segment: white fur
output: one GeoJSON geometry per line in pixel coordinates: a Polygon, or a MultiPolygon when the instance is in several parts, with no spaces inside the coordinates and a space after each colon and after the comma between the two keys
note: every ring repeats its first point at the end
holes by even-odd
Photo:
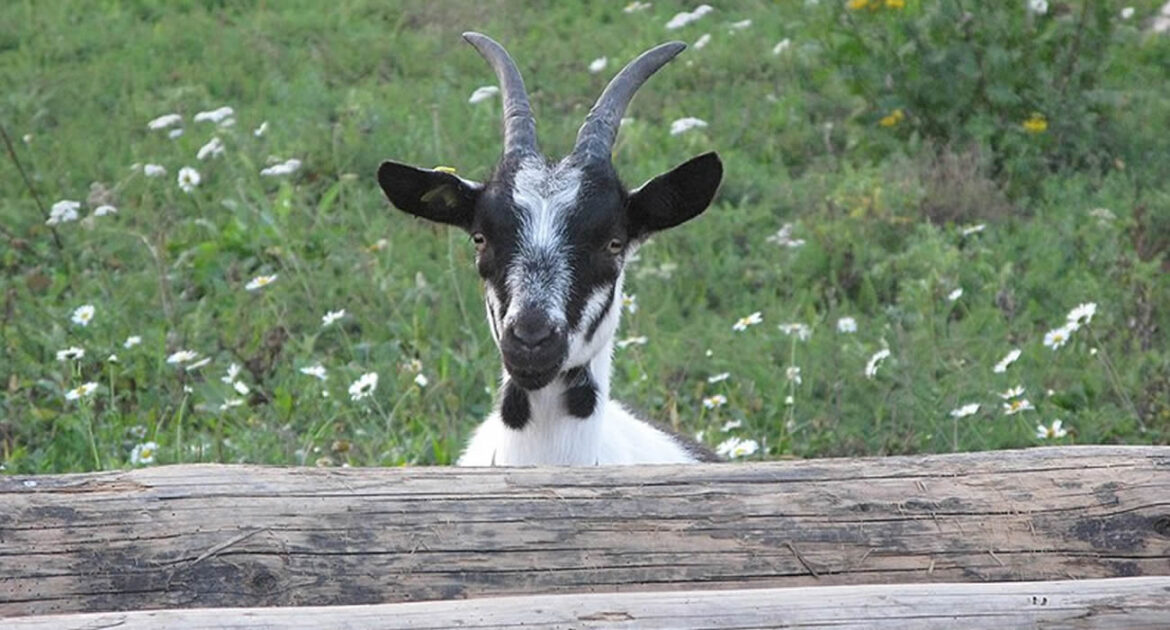
{"type": "Polygon", "coordinates": [[[516,174],[513,183],[513,202],[522,210],[519,252],[508,271],[506,281],[511,299],[508,312],[504,317],[503,328],[509,326],[523,309],[535,306],[544,309],[553,321],[563,323],[570,279],[564,243],[565,218],[576,200],[580,185],[581,175],[579,170],[561,166],[550,169],[539,160],[529,159],[516,174]],[[528,266],[527,261],[538,261],[528,266]]]}
{"type": "MultiPolygon", "coordinates": [[[[494,412],[477,428],[457,464],[461,466],[547,465],[604,465],[654,463],[691,463],[699,461],[671,436],[634,416],[618,403],[609,399],[609,390],[613,341],[620,317],[621,301],[616,298],[590,344],[584,344],[584,331],[573,331],[569,364],[578,365],[582,363],[571,358],[593,351],[588,358],[589,370],[596,386],[598,403],[591,418],[581,418],[569,415],[563,401],[565,386],[560,379],[538,391],[529,393],[530,420],[522,430],[515,430],[505,425],[498,410],[494,412]]],[[[600,309],[605,298],[594,295],[590,299],[594,313],[600,309]]],[[[619,276],[616,289],[620,293],[623,278],[619,276]]],[[[583,317],[582,327],[588,327],[588,320],[583,317]]]]}

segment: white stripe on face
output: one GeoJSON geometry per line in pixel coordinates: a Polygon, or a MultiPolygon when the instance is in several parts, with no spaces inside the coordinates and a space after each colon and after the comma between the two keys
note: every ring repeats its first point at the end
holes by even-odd
{"type": "Polygon", "coordinates": [[[618,327],[622,305],[620,297],[624,278],[624,272],[619,276],[614,284],[606,284],[595,288],[586,303],[576,329],[570,332],[568,364],[573,365],[585,362],[595,355],[603,347],[611,341],[618,327]],[[587,340],[588,329],[598,317],[602,318],[591,340],[587,340]],[[607,312],[602,312],[611,294],[615,297],[610,304],[607,312]]]}
{"type": "Polygon", "coordinates": [[[580,186],[581,171],[559,165],[551,169],[538,160],[533,159],[525,162],[515,176],[513,186],[513,200],[520,213],[517,253],[508,270],[506,283],[511,299],[503,322],[506,327],[526,308],[538,308],[544,310],[551,319],[563,325],[566,319],[565,311],[571,282],[565,231],[566,219],[576,200],[580,186]]]}

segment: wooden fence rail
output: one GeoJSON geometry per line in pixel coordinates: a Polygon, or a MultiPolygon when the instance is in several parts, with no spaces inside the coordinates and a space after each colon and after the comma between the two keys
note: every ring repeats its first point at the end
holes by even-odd
{"type": "Polygon", "coordinates": [[[1070,447],[933,456],[705,465],[564,469],[324,469],[189,465],[95,474],[0,478],[0,616],[153,609],[370,604],[510,595],[765,588],[861,584],[1048,580],[1170,575],[1170,447],[1070,447]]]}
{"type": "Polygon", "coordinates": [[[1031,582],[871,585],[641,593],[547,595],[373,605],[284,608],[181,609],[26,617],[7,620],[9,630],[91,630],[113,628],[120,630],[385,630],[409,628],[415,630],[505,630],[513,628],[554,628],[725,629],[766,628],[856,630],[906,630],[948,628],[1009,630],[1042,628],[1083,629],[1165,630],[1170,624],[1170,576],[1051,582],[1031,582]]]}

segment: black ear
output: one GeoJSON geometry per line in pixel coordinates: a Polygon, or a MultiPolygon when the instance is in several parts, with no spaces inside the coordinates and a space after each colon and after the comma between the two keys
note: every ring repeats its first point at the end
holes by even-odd
{"type": "Polygon", "coordinates": [[[424,169],[387,160],[381,164],[378,170],[378,180],[385,194],[393,205],[405,212],[428,220],[469,229],[472,223],[476,201],[482,189],[482,185],[439,170],[424,169]]]}
{"type": "Polygon", "coordinates": [[[707,208],[716,193],[722,178],[723,168],[717,153],[712,152],[698,156],[647,182],[630,194],[628,209],[631,226],[635,238],[642,238],[654,232],[676,226],[697,216],[707,208]]]}

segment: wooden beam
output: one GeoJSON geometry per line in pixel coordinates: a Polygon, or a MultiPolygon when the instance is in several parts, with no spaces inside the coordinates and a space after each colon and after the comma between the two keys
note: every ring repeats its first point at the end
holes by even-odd
{"type": "Polygon", "coordinates": [[[273,608],[180,609],[152,611],[76,614],[8,619],[5,624],[12,630],[89,630],[114,627],[120,630],[277,629],[287,630],[352,629],[494,629],[546,627],[572,628],[711,629],[784,627],[847,630],[912,630],[920,628],[992,628],[999,630],[1046,628],[1140,629],[1163,630],[1170,621],[1170,577],[1097,579],[1081,581],[906,585],[868,585],[642,593],[619,593],[524,596],[378,605],[273,608]]]}
{"type": "Polygon", "coordinates": [[[1067,447],[935,456],[676,466],[504,469],[407,468],[393,469],[331,469],[190,465],[93,474],[0,478],[0,616],[164,608],[364,604],[509,595],[882,583],[975,582],[1170,575],[1170,447],[1067,447]]]}

